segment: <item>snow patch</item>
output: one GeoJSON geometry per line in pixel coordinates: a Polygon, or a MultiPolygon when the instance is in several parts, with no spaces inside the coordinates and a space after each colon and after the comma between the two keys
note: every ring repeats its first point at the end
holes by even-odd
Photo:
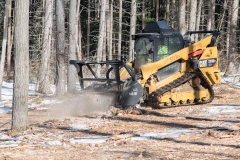
{"type": "Polygon", "coordinates": [[[142,140],[157,139],[173,138],[174,138],[178,137],[184,134],[190,134],[199,133],[199,131],[195,131],[186,129],[171,129],[173,130],[168,130],[164,132],[156,133],[149,133],[138,136],[135,136],[130,139],[133,141],[138,140],[142,140]]]}
{"type": "Polygon", "coordinates": [[[17,147],[18,146],[18,142],[16,141],[3,141],[5,142],[0,142],[0,148],[13,147],[17,147]]]}
{"type": "Polygon", "coordinates": [[[220,116],[224,116],[221,114],[225,114],[227,113],[228,118],[230,113],[231,113],[231,117],[235,117],[239,116],[240,110],[240,104],[239,106],[235,105],[229,105],[227,106],[215,106],[202,109],[200,113],[199,112],[199,116],[213,116],[213,115],[217,116],[215,115],[220,116]]]}
{"type": "Polygon", "coordinates": [[[2,106],[0,106],[0,113],[5,113],[12,110],[10,107],[2,106]]]}
{"type": "Polygon", "coordinates": [[[36,109],[40,111],[47,110],[49,109],[45,107],[44,107],[40,107],[36,109]]]}
{"type": "Polygon", "coordinates": [[[83,124],[72,124],[71,127],[72,130],[87,130],[91,128],[87,125],[83,124]]]}
{"type": "Polygon", "coordinates": [[[57,103],[57,101],[55,100],[43,100],[42,103],[45,104],[50,104],[57,103]]]}
{"type": "Polygon", "coordinates": [[[70,139],[70,143],[72,144],[81,143],[97,144],[106,142],[110,137],[111,136],[94,136],[90,137],[86,137],[76,138],[78,137],[70,139]]]}
{"type": "Polygon", "coordinates": [[[19,142],[17,139],[9,137],[9,136],[2,134],[0,136],[0,148],[11,147],[17,147],[19,142]]]}
{"type": "Polygon", "coordinates": [[[233,84],[234,78],[235,77],[226,77],[222,76],[221,79],[221,83],[225,83],[230,84],[236,87],[240,88],[240,82],[238,82],[235,84],[233,84]]]}
{"type": "Polygon", "coordinates": [[[13,83],[11,82],[12,83],[6,82],[3,81],[2,86],[2,96],[1,94],[2,101],[11,100],[12,100],[13,90],[13,83]]]}
{"type": "MultiPolygon", "coordinates": [[[[13,82],[7,82],[3,81],[2,86],[2,91],[0,103],[0,113],[5,113],[11,110],[12,106],[13,87],[13,82]]],[[[44,100],[44,99],[39,103],[32,103],[30,100],[29,103],[28,109],[29,108],[33,109],[41,105],[46,104],[51,104],[61,102],[54,100],[44,100]]],[[[29,96],[34,96],[38,95],[38,92],[36,90],[37,84],[35,83],[30,82],[29,85],[29,93],[28,91],[29,96]]],[[[50,87],[52,92],[54,93],[55,91],[55,85],[51,85],[50,87]]]]}
{"type": "Polygon", "coordinates": [[[57,146],[62,145],[61,141],[57,140],[56,140],[54,141],[50,141],[46,142],[46,145],[54,146],[59,145],[57,146]]]}

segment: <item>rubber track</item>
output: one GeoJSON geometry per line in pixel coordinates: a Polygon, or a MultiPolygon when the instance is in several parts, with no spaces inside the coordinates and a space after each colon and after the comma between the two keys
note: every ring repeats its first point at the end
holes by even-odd
{"type": "Polygon", "coordinates": [[[187,73],[181,77],[172,82],[167,85],[163,87],[162,87],[155,92],[149,95],[148,100],[148,102],[152,107],[157,109],[162,108],[174,107],[179,106],[183,106],[197,104],[204,104],[212,102],[212,101],[214,98],[214,92],[210,84],[203,74],[200,72],[189,72],[191,73],[187,73]],[[185,83],[195,77],[197,77],[198,76],[201,80],[201,85],[205,88],[209,90],[210,96],[209,100],[205,101],[190,103],[185,104],[181,104],[169,106],[160,106],[158,102],[158,100],[159,96],[160,96],[174,88],[175,88],[185,83]]]}

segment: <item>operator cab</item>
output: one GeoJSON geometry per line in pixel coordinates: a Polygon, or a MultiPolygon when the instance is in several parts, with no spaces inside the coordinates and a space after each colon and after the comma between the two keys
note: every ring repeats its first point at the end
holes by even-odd
{"type": "Polygon", "coordinates": [[[135,70],[139,70],[140,67],[148,63],[150,63],[155,62],[164,58],[184,48],[184,41],[182,35],[179,33],[174,31],[172,27],[171,27],[166,23],[167,22],[163,20],[161,21],[151,22],[147,23],[146,27],[145,28],[142,32],[143,33],[137,34],[132,36],[132,39],[135,40],[135,45],[134,49],[135,53],[135,59],[134,66],[135,70]]]}

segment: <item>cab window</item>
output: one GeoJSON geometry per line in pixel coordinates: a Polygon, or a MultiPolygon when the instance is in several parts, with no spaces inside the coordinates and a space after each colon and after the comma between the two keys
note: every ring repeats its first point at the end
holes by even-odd
{"type": "Polygon", "coordinates": [[[152,49],[153,45],[151,41],[146,37],[140,37],[140,38],[136,40],[135,47],[136,57],[137,61],[139,64],[139,66],[141,66],[145,64],[153,62],[152,61],[152,56],[154,55],[148,54],[151,52],[148,52],[152,49]]]}
{"type": "Polygon", "coordinates": [[[164,39],[160,39],[158,45],[158,60],[162,59],[176,52],[181,49],[182,49],[181,40],[180,41],[179,37],[165,37],[164,39]]]}

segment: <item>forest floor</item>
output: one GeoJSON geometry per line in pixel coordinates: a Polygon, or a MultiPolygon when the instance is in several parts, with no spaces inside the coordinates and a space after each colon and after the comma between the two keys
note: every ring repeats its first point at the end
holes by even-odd
{"type": "MultiPolygon", "coordinates": [[[[126,160],[157,159],[215,159],[239,159],[240,155],[240,89],[227,84],[223,84],[214,86],[215,94],[215,98],[212,103],[204,105],[187,106],[154,110],[148,107],[135,110],[122,111],[115,108],[100,111],[84,110],[80,111],[78,106],[83,105],[83,101],[77,101],[68,96],[62,99],[62,101],[54,104],[50,104],[40,105],[29,110],[29,129],[23,133],[17,135],[10,132],[11,124],[11,111],[0,114],[0,160],[25,159],[45,160],[56,159],[86,160],[93,159],[122,159],[126,160]]],[[[95,101],[93,98],[88,100],[95,101]]]]}

